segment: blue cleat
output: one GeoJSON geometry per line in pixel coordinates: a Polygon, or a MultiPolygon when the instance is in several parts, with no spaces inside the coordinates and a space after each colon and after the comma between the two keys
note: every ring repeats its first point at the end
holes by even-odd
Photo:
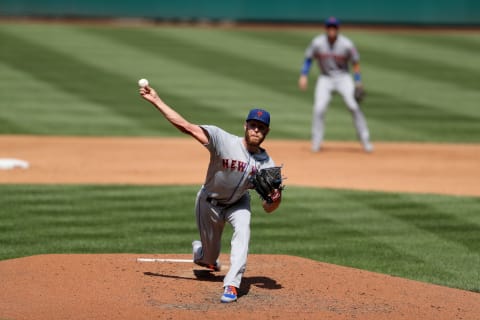
{"type": "Polygon", "coordinates": [[[224,303],[228,303],[233,302],[237,300],[237,291],[236,287],[232,286],[225,286],[224,292],[221,298],[221,302],[224,303]]]}

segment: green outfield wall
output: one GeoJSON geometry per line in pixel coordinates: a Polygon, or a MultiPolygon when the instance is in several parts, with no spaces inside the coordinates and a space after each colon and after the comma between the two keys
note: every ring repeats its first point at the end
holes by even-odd
{"type": "Polygon", "coordinates": [[[116,17],[145,18],[163,20],[192,21],[190,20],[237,21],[303,22],[308,23],[321,21],[326,17],[333,15],[340,17],[345,23],[401,24],[480,25],[480,0],[409,0],[397,1],[363,0],[324,1],[318,0],[181,0],[174,1],[168,0],[144,0],[140,1],[126,0],[110,1],[88,0],[0,0],[0,16],[79,17],[116,17]]]}

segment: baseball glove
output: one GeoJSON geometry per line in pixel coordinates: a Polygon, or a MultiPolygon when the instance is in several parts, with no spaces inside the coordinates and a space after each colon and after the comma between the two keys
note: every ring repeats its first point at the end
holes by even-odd
{"type": "Polygon", "coordinates": [[[366,93],[362,84],[357,84],[355,87],[354,93],[354,97],[358,104],[364,100],[366,93]]]}
{"type": "Polygon", "coordinates": [[[281,173],[281,167],[273,167],[261,169],[251,176],[250,181],[259,195],[264,200],[268,203],[272,203],[273,201],[271,197],[272,193],[276,190],[283,190],[284,186],[282,184],[283,179],[281,173]]]}

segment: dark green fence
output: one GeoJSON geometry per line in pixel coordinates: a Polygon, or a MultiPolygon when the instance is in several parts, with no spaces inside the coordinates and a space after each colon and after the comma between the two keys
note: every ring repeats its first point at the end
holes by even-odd
{"type": "Polygon", "coordinates": [[[329,16],[334,15],[349,23],[402,24],[480,25],[480,0],[405,0],[401,1],[361,0],[324,1],[318,0],[168,0],[144,0],[140,1],[128,0],[108,1],[90,0],[0,0],[0,16],[82,17],[136,17],[166,20],[204,20],[296,22],[318,22],[329,16]]]}

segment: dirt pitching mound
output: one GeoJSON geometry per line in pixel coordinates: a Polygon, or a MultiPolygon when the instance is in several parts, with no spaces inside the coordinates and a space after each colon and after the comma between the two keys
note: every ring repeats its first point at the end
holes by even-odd
{"type": "MultiPolygon", "coordinates": [[[[239,291],[239,300],[235,303],[223,304],[219,301],[222,289],[222,283],[226,270],[216,273],[211,273],[190,263],[171,263],[137,262],[137,257],[191,259],[190,255],[171,255],[105,254],[97,255],[80,254],[76,255],[44,255],[1,261],[0,319],[191,319],[201,316],[222,319],[234,318],[243,319],[328,319],[477,319],[480,312],[480,294],[438,286],[365,271],[318,262],[303,258],[280,255],[250,255],[248,268],[239,291]]],[[[222,262],[228,262],[228,256],[221,255],[222,262]]]]}

